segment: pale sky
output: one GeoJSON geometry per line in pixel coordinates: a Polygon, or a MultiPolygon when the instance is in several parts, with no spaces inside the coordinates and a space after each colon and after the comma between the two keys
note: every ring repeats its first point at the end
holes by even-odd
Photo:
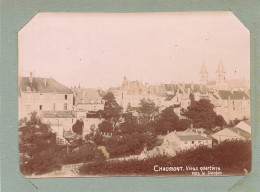
{"type": "Polygon", "coordinates": [[[250,79],[250,31],[230,12],[187,12],[183,13],[39,13],[18,33],[19,55],[19,76],[29,76],[30,71],[34,71],[36,77],[52,77],[69,87],[80,84],[84,87],[93,88],[101,87],[106,88],[121,85],[124,76],[131,80],[138,80],[152,84],[176,82],[198,82],[201,65],[204,58],[209,74],[209,78],[213,80],[220,58],[222,61],[228,78],[243,78],[250,79]]]}

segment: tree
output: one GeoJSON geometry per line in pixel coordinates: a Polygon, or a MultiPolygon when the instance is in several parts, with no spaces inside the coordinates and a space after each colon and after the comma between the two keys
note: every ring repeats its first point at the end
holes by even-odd
{"type": "Polygon", "coordinates": [[[180,119],[178,122],[178,131],[183,131],[189,128],[190,128],[191,124],[191,121],[187,119],[180,119]]]}
{"type": "Polygon", "coordinates": [[[104,110],[102,111],[100,111],[101,116],[112,123],[113,128],[113,132],[114,130],[116,125],[119,121],[121,112],[122,111],[122,107],[117,103],[113,93],[112,92],[108,92],[103,98],[105,101],[104,110]]]}
{"type": "Polygon", "coordinates": [[[109,133],[113,132],[113,127],[110,121],[105,120],[105,121],[102,122],[98,125],[99,131],[109,133]]]}
{"type": "Polygon", "coordinates": [[[166,108],[162,111],[158,121],[157,125],[155,129],[156,132],[162,134],[167,134],[168,131],[177,130],[178,128],[178,124],[179,118],[175,112],[173,106],[171,106],[166,108]]]}
{"type": "Polygon", "coordinates": [[[123,116],[124,117],[124,121],[129,123],[132,124],[130,123],[135,123],[137,122],[137,118],[133,115],[134,111],[133,108],[132,108],[130,103],[128,103],[126,110],[126,111],[123,116]]]}
{"type": "Polygon", "coordinates": [[[193,93],[192,92],[189,96],[189,98],[192,104],[195,100],[195,98],[193,93]]]}
{"type": "Polygon", "coordinates": [[[79,135],[82,135],[84,125],[83,121],[77,120],[76,122],[72,127],[73,132],[79,135]]]}
{"type": "Polygon", "coordinates": [[[143,123],[144,124],[149,123],[154,121],[158,115],[159,111],[159,109],[152,100],[148,99],[150,98],[146,99],[145,98],[140,101],[138,110],[139,118],[139,122],[143,123]]]}
{"type": "Polygon", "coordinates": [[[218,115],[217,114],[215,125],[216,123],[216,126],[224,127],[222,126],[227,124],[226,123],[223,117],[224,116],[218,115]]]}
{"type": "Polygon", "coordinates": [[[218,119],[219,120],[220,119],[214,111],[214,106],[209,100],[205,99],[200,99],[199,101],[195,101],[191,103],[192,104],[188,107],[188,111],[184,113],[184,116],[188,117],[192,122],[194,126],[194,127],[199,128],[211,129],[218,125],[222,126],[224,125],[220,123],[220,121],[217,121],[217,117],[218,119]]]}

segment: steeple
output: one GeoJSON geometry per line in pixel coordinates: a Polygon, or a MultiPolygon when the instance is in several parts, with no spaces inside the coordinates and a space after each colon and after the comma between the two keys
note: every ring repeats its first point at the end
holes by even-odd
{"type": "Polygon", "coordinates": [[[224,68],[222,62],[222,60],[220,59],[218,67],[216,73],[225,73],[224,68]]]}
{"type": "Polygon", "coordinates": [[[200,72],[200,74],[208,74],[205,64],[205,61],[203,60],[200,72]]]}
{"type": "Polygon", "coordinates": [[[208,81],[208,73],[206,68],[205,61],[203,60],[201,68],[199,75],[200,75],[200,83],[206,85],[208,81]]]}
{"type": "Polygon", "coordinates": [[[226,89],[227,84],[226,79],[226,73],[223,66],[222,61],[221,59],[220,59],[217,70],[216,71],[216,85],[218,88],[219,89],[226,89]]]}

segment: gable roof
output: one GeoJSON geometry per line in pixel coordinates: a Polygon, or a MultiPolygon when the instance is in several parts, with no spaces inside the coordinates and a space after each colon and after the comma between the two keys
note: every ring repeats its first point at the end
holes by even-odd
{"type": "Polygon", "coordinates": [[[203,136],[197,133],[195,133],[191,131],[179,131],[175,132],[172,132],[165,136],[165,138],[170,139],[175,137],[175,136],[179,138],[180,140],[185,141],[201,140],[211,140],[211,139],[205,136],[203,136]]]}
{"type": "Polygon", "coordinates": [[[231,91],[225,90],[220,90],[218,93],[221,99],[226,100],[230,99],[233,100],[238,100],[249,99],[249,96],[243,91],[233,91],[233,94],[231,91]]]}
{"type": "Polygon", "coordinates": [[[60,83],[52,78],[41,78],[37,77],[33,77],[32,84],[30,84],[29,77],[20,77],[19,80],[19,88],[21,92],[27,92],[27,88],[31,88],[29,89],[33,92],[44,93],[53,93],[68,94],[72,94],[72,93],[71,89],[60,83]],[[46,87],[45,84],[45,80],[46,79],[46,87]]]}
{"type": "Polygon", "coordinates": [[[76,97],[76,103],[82,103],[83,98],[84,100],[84,102],[87,103],[91,103],[91,102],[93,99],[94,103],[100,103],[102,99],[102,98],[99,94],[99,93],[96,89],[92,88],[77,88],[73,90],[76,97]]]}
{"type": "Polygon", "coordinates": [[[235,127],[231,128],[228,128],[228,129],[237,134],[245,138],[246,139],[250,139],[251,138],[251,134],[246,131],[245,131],[242,129],[235,127]]]}

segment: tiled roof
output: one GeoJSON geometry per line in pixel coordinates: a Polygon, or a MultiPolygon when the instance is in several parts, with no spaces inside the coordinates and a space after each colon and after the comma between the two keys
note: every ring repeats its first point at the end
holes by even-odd
{"type": "Polygon", "coordinates": [[[42,112],[44,118],[74,118],[75,116],[72,111],[46,111],[42,112]]]}
{"type": "Polygon", "coordinates": [[[220,99],[227,100],[229,99],[234,100],[238,100],[249,99],[249,97],[245,92],[241,91],[233,91],[233,94],[231,91],[225,90],[221,90],[218,92],[220,97],[222,98],[220,99]]]}
{"type": "Polygon", "coordinates": [[[72,93],[71,89],[65,86],[52,78],[41,78],[37,77],[33,77],[32,84],[30,84],[29,77],[20,77],[19,80],[19,87],[22,92],[27,92],[27,88],[30,88],[31,91],[41,93],[55,93],[68,94],[72,94],[72,93]],[[46,79],[46,87],[45,84],[45,80],[46,79]]]}
{"type": "Polygon", "coordinates": [[[95,103],[100,103],[100,101],[102,98],[99,94],[99,93],[96,89],[92,88],[77,88],[72,91],[74,92],[76,99],[76,103],[81,103],[83,99],[85,103],[91,103],[92,99],[94,102],[95,103]]]}
{"type": "Polygon", "coordinates": [[[246,139],[250,139],[251,138],[251,134],[249,133],[248,132],[236,127],[232,127],[234,128],[227,128],[230,130],[236,133],[237,134],[238,134],[246,139]]]}

